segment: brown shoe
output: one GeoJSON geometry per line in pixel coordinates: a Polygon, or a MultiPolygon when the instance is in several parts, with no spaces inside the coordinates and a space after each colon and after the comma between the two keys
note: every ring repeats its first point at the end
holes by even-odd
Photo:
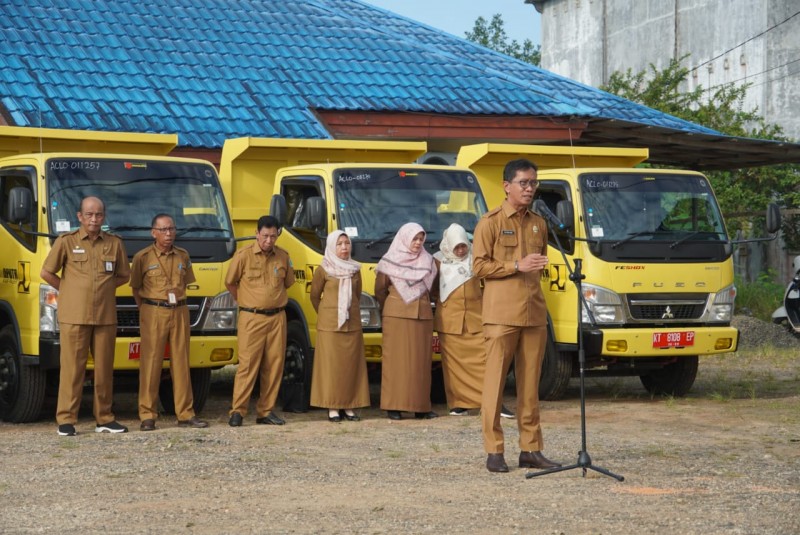
{"type": "Polygon", "coordinates": [[[530,452],[522,451],[519,457],[519,468],[533,468],[544,469],[561,467],[562,464],[551,461],[544,457],[541,451],[530,452]]]}
{"type": "Polygon", "coordinates": [[[490,453],[487,457],[486,467],[488,471],[498,473],[505,473],[509,471],[509,469],[504,459],[504,453],[490,453]]]}
{"type": "Polygon", "coordinates": [[[194,416],[188,420],[178,421],[178,427],[204,428],[208,428],[208,422],[199,419],[195,416],[194,416]]]}
{"type": "Polygon", "coordinates": [[[140,431],[152,431],[156,429],[155,420],[153,419],[146,419],[141,422],[140,427],[140,431]]]}

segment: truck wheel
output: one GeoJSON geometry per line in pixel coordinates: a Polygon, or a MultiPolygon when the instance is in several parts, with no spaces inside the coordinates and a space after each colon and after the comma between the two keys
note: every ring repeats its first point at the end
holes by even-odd
{"type": "Polygon", "coordinates": [[[639,377],[646,390],[653,395],[669,395],[677,397],[683,397],[689,392],[695,380],[698,369],[698,356],[679,357],[674,363],[669,364],[658,370],[657,369],[639,377]]]}
{"type": "Polygon", "coordinates": [[[288,321],[287,330],[287,342],[283,376],[279,394],[284,412],[307,412],[310,401],[313,355],[302,324],[299,320],[288,321]]]}
{"type": "Polygon", "coordinates": [[[573,353],[561,351],[557,351],[551,337],[548,337],[542,364],[542,369],[539,386],[539,399],[542,400],[552,401],[561,399],[565,394],[572,376],[573,364],[573,353]]]}
{"type": "MultiPolygon", "coordinates": [[[[200,413],[206,404],[210,391],[212,368],[192,368],[190,371],[193,399],[193,406],[195,413],[200,413]]],[[[175,411],[173,389],[173,382],[168,375],[159,385],[159,398],[165,414],[174,415],[175,411]]]]}
{"type": "Polygon", "coordinates": [[[19,347],[14,329],[10,324],[0,329],[0,418],[9,422],[18,423],[31,422],[37,419],[40,414],[45,395],[46,373],[37,366],[22,366],[21,361],[19,347]]]}

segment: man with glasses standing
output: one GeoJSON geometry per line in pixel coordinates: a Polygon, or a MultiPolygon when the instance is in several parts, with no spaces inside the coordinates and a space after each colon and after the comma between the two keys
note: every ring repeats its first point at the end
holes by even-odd
{"type": "Polygon", "coordinates": [[[491,472],[509,472],[504,457],[504,438],[499,418],[507,371],[514,360],[518,404],[517,411],[520,450],[519,463],[520,468],[548,468],[560,466],[544,457],[541,452],[543,445],[539,414],[538,388],[547,336],[547,312],[540,281],[542,271],[547,264],[547,228],[544,219],[529,210],[537,184],[537,166],[525,158],[508,162],[503,171],[503,187],[507,196],[500,207],[483,215],[475,230],[473,245],[473,271],[475,276],[484,279],[482,318],[487,354],[481,405],[482,432],[487,459],[486,468],[491,472]]]}
{"type": "Polygon", "coordinates": [[[155,431],[158,414],[158,392],[161,379],[164,355],[167,342],[170,349],[170,373],[172,378],[174,405],[179,427],[203,428],[208,427],[208,423],[197,418],[194,410],[189,365],[189,346],[190,330],[188,309],[186,305],[186,287],[195,281],[189,254],[185,249],[175,246],[176,230],[173,218],[167,214],[160,213],[153,218],[151,224],[151,234],[155,243],[138,252],[132,260],[130,285],[139,311],[141,340],[138,402],[141,431],[155,431]]]}
{"type": "Polygon", "coordinates": [[[225,281],[226,286],[239,305],[238,330],[238,366],[234,380],[234,389],[229,421],[231,427],[241,426],[248,407],[256,379],[260,380],[260,391],[256,406],[256,424],[284,425],[285,421],[273,412],[283,373],[287,335],[287,322],[284,310],[288,302],[287,289],[296,281],[288,252],[275,245],[281,229],[279,221],[274,216],[262,216],[257,223],[256,243],[239,249],[230,264],[225,281]]]}
{"type": "Polygon", "coordinates": [[[58,317],[60,332],[60,375],[56,416],[59,436],[74,436],[82,394],[88,357],[90,349],[94,360],[94,395],[93,406],[97,432],[124,433],[129,429],[116,421],[112,411],[113,389],[113,367],[117,325],[115,288],[127,283],[130,273],[127,256],[121,239],[101,230],[105,217],[105,205],[98,197],[87,197],[82,200],[77,216],[80,225],[78,229],[61,235],[56,239],[42,267],[40,277],[58,291],[58,317]]]}

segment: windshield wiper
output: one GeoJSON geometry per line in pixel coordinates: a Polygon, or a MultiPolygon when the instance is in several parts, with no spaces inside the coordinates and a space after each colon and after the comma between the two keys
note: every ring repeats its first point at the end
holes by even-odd
{"type": "Polygon", "coordinates": [[[709,231],[695,231],[689,233],[685,236],[677,240],[670,245],[670,249],[674,249],[676,247],[680,244],[694,237],[699,234],[710,233],[709,231]]]}
{"type": "Polygon", "coordinates": [[[658,232],[652,231],[639,231],[637,232],[631,233],[626,237],[612,244],[610,248],[614,249],[621,245],[630,241],[637,237],[644,235],[654,235],[658,232]]]}
{"type": "Polygon", "coordinates": [[[386,239],[394,236],[395,232],[390,231],[386,231],[383,236],[375,239],[365,244],[365,248],[369,249],[370,248],[374,245],[381,242],[385,241],[386,239]]]}
{"type": "Polygon", "coordinates": [[[176,236],[180,236],[191,232],[208,231],[220,232],[230,234],[230,230],[217,227],[189,227],[187,228],[181,228],[177,230],[176,236]]]}

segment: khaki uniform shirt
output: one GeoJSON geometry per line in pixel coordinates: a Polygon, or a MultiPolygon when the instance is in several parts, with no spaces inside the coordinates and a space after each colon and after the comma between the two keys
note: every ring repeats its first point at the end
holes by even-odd
{"type": "Polygon", "coordinates": [[[130,287],[135,289],[139,289],[141,298],[163,301],[168,301],[168,292],[173,291],[177,300],[182,300],[186,298],[186,286],[196,281],[188,253],[185,249],[175,246],[168,252],[162,252],[155,245],[140,250],[132,259],[130,287]]]}
{"type": "Polygon", "coordinates": [[[375,292],[375,296],[381,307],[382,315],[388,317],[394,317],[412,319],[429,320],[433,320],[433,314],[431,306],[431,299],[429,293],[425,292],[421,297],[410,303],[406,304],[392,284],[388,275],[380,272],[376,273],[375,292]]]}
{"type": "Polygon", "coordinates": [[[340,279],[328,275],[321,266],[314,270],[310,293],[311,302],[318,314],[317,323],[317,329],[321,331],[336,331],[341,332],[362,331],[360,312],[360,298],[362,290],[361,274],[357,271],[352,278],[352,290],[351,303],[349,309],[349,317],[342,327],[338,328],[338,296],[340,288],[340,279]]]}
{"type": "Polygon", "coordinates": [[[101,231],[95,240],[91,240],[85,230],[81,228],[57,237],[42,267],[48,272],[58,274],[61,270],[61,279],[58,302],[58,319],[60,323],[83,325],[113,325],[117,324],[115,292],[117,286],[116,277],[127,277],[130,272],[127,256],[122,240],[118,237],[101,231]]]}
{"type": "Polygon", "coordinates": [[[465,332],[470,333],[477,333],[482,331],[481,302],[482,296],[479,279],[473,277],[452,291],[444,303],[437,297],[434,324],[434,330],[440,333],[461,334],[465,332]]]}
{"type": "Polygon", "coordinates": [[[286,251],[276,246],[268,254],[263,252],[256,242],[237,251],[230,264],[225,280],[226,284],[238,285],[238,305],[245,308],[271,309],[285,306],[288,302],[288,296],[286,290],[296,281],[289,255],[286,251]]]}
{"type": "Polygon", "coordinates": [[[514,263],[530,253],[547,254],[547,229],[545,220],[528,209],[520,216],[506,200],[500,207],[483,215],[475,230],[473,244],[473,271],[476,277],[485,279],[482,313],[483,323],[525,327],[546,325],[546,306],[540,283],[542,272],[538,270],[526,273],[515,271],[514,263]]]}

